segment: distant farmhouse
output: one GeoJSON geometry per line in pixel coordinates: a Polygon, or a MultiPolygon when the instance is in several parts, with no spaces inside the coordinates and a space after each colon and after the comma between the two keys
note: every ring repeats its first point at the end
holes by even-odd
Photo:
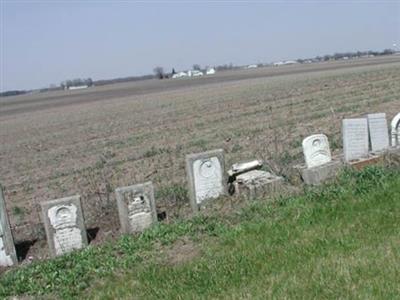
{"type": "Polygon", "coordinates": [[[205,72],[198,70],[188,70],[187,72],[181,71],[177,73],[172,75],[172,77],[173,79],[187,77],[198,77],[206,75],[212,75],[216,73],[216,72],[215,68],[208,68],[205,72]]]}
{"type": "Polygon", "coordinates": [[[287,61],[281,61],[273,63],[274,66],[278,66],[287,65],[295,64],[299,63],[297,61],[289,60],[287,61]]]}
{"type": "Polygon", "coordinates": [[[256,64],[252,64],[250,65],[249,65],[245,68],[250,69],[257,68],[257,65],[256,64]]]}
{"type": "Polygon", "coordinates": [[[216,73],[216,72],[215,68],[208,68],[206,72],[206,75],[212,75],[216,73]]]}
{"type": "Polygon", "coordinates": [[[89,87],[88,85],[82,85],[78,86],[70,86],[65,89],[72,90],[85,89],[89,87]]]}
{"type": "Polygon", "coordinates": [[[70,90],[85,89],[93,85],[93,82],[91,78],[86,78],[88,79],[80,79],[68,80],[64,81],[59,85],[65,90],[70,90]]]}

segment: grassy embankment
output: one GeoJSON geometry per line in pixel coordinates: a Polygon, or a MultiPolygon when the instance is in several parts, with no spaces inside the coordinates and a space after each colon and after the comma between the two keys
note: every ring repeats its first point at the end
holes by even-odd
{"type": "Polygon", "coordinates": [[[303,195],[279,199],[273,202],[255,201],[227,217],[201,216],[167,225],[163,224],[156,226],[137,237],[124,236],[114,243],[87,249],[49,261],[37,263],[7,272],[0,280],[0,297],[15,295],[45,295],[51,298],[78,298],[87,297],[100,298],[155,299],[234,298],[262,299],[267,297],[288,298],[380,298],[389,299],[398,297],[400,290],[400,171],[377,168],[370,168],[360,172],[344,172],[337,183],[318,189],[307,189],[303,195]]]}

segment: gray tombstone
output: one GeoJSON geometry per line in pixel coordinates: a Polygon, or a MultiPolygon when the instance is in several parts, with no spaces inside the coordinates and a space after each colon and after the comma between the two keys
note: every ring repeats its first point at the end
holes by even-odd
{"type": "Polygon", "coordinates": [[[1,185],[0,188],[0,266],[11,266],[17,263],[17,257],[16,253],[13,239],[10,227],[7,213],[5,203],[5,199],[3,193],[1,185]]]}
{"type": "Polygon", "coordinates": [[[205,200],[213,199],[225,194],[227,189],[227,184],[225,176],[225,168],[224,153],[222,149],[221,149],[195,154],[186,155],[186,169],[188,178],[190,199],[191,204],[193,211],[198,211],[199,207],[207,201],[205,200]]]}
{"type": "Polygon", "coordinates": [[[88,243],[84,222],[80,199],[79,195],[70,197],[58,199],[41,203],[43,222],[44,222],[50,253],[53,256],[63,255],[74,250],[84,248],[88,243]]]}
{"type": "Polygon", "coordinates": [[[343,148],[345,161],[350,162],[348,161],[357,160],[363,158],[367,158],[369,153],[368,124],[367,119],[363,118],[357,118],[355,119],[344,119],[342,122],[342,126],[343,148]]]}
{"type": "Polygon", "coordinates": [[[133,233],[140,232],[149,227],[154,223],[157,222],[157,216],[154,195],[154,190],[152,182],[146,182],[146,183],[125,187],[120,187],[115,190],[120,221],[122,233],[133,233]]]}
{"type": "Polygon", "coordinates": [[[381,151],[389,149],[389,141],[388,126],[385,113],[376,113],[374,114],[369,114],[367,115],[371,148],[372,151],[381,151]]]}

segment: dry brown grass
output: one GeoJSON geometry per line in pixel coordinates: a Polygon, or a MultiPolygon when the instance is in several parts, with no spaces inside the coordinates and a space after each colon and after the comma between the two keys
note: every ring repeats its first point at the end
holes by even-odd
{"type": "MultiPolygon", "coordinates": [[[[228,165],[246,159],[263,158],[275,172],[286,174],[289,164],[302,159],[300,146],[303,137],[318,132],[326,133],[334,150],[341,148],[341,118],[361,115],[367,112],[386,112],[389,119],[400,110],[400,62],[390,64],[258,78],[208,84],[145,94],[45,109],[0,117],[1,133],[0,155],[1,159],[0,179],[4,187],[13,230],[18,240],[38,235],[36,224],[40,224],[38,202],[76,194],[81,194],[88,227],[100,226],[102,230],[118,230],[118,223],[113,191],[116,187],[152,180],[158,192],[165,191],[156,199],[159,209],[167,210],[168,216],[184,216],[189,207],[184,204],[186,187],[184,161],[186,154],[217,148],[224,148],[228,165]]],[[[26,96],[38,99],[38,95],[26,96]]]]}

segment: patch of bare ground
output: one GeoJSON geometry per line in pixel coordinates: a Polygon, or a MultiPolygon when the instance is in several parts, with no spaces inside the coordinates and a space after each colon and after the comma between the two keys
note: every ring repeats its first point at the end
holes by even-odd
{"type": "Polygon", "coordinates": [[[172,244],[172,246],[165,250],[166,263],[173,265],[177,265],[182,264],[188,262],[197,257],[201,255],[200,246],[196,244],[192,241],[186,237],[178,240],[172,244]]]}

